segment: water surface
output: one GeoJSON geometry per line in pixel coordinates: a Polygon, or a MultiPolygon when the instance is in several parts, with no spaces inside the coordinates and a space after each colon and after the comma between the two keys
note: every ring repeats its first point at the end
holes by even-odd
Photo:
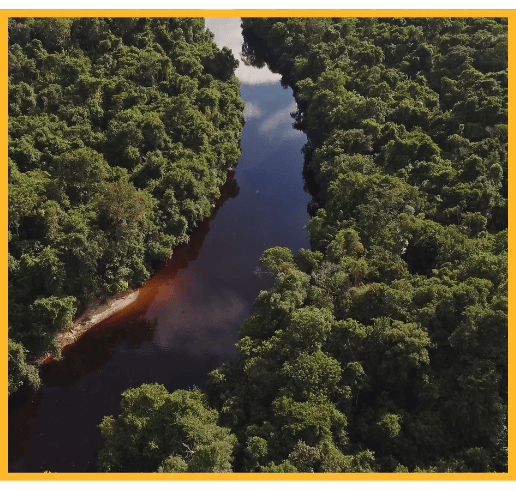
{"type": "Polygon", "coordinates": [[[273,85],[242,85],[241,96],[247,102],[246,119],[241,145],[242,155],[234,172],[230,174],[213,215],[201,223],[187,244],[177,248],[172,259],[163,264],[143,288],[136,302],[88,331],[74,344],[64,348],[62,360],[49,362],[41,368],[42,389],[22,403],[15,395],[10,403],[9,426],[9,472],[76,472],[95,471],[96,455],[101,446],[99,424],[104,416],[117,413],[123,390],[145,383],[160,382],[170,391],[197,386],[204,390],[209,372],[226,362],[236,362],[237,354],[234,346],[242,321],[254,312],[253,302],[260,290],[270,288],[273,279],[259,270],[258,261],[265,248],[284,245],[295,251],[310,247],[303,227],[308,220],[306,208],[309,197],[303,190],[301,149],[306,140],[303,133],[293,130],[289,113],[295,109],[290,89],[285,91],[277,82],[273,85]]]}

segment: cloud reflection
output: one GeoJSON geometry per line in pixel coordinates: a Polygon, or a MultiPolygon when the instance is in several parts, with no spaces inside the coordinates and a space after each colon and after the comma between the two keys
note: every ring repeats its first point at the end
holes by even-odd
{"type": "Polygon", "coordinates": [[[293,121],[290,113],[296,111],[297,107],[294,101],[290,105],[277,111],[264,121],[259,128],[259,132],[265,134],[271,138],[292,139],[299,138],[303,138],[304,134],[300,131],[296,130],[292,127],[293,121]]]}
{"type": "Polygon", "coordinates": [[[241,59],[240,55],[243,39],[241,29],[240,18],[205,18],[205,24],[215,35],[214,41],[220,47],[226,46],[231,49],[235,58],[240,61],[239,66],[236,71],[236,75],[242,83],[254,85],[261,84],[272,84],[278,82],[281,78],[281,75],[272,73],[266,66],[260,69],[245,65],[241,59]]]}
{"type": "Polygon", "coordinates": [[[249,120],[255,118],[260,118],[262,114],[262,110],[260,108],[257,104],[253,102],[249,102],[245,101],[245,105],[244,116],[246,120],[249,120]]]}

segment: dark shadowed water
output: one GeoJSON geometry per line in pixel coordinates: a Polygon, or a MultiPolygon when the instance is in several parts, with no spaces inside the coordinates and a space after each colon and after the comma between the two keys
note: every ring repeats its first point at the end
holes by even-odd
{"type": "Polygon", "coordinates": [[[197,386],[204,390],[209,372],[226,362],[235,362],[237,333],[244,319],[253,313],[253,302],[260,290],[270,288],[273,279],[257,268],[262,251],[273,246],[286,246],[296,252],[301,248],[310,248],[303,226],[309,221],[306,209],[309,197],[303,190],[301,149],[306,140],[303,134],[292,129],[289,113],[294,110],[292,93],[276,85],[242,85],[241,95],[246,103],[246,121],[242,141],[242,155],[234,173],[230,173],[217,207],[212,216],[201,223],[188,244],[176,249],[173,258],[163,265],[141,290],[137,301],[85,333],[76,343],[65,348],[62,360],[49,362],[40,369],[44,387],[37,393],[11,397],[9,418],[9,472],[78,472],[95,471],[96,456],[101,446],[99,425],[104,415],[117,413],[123,390],[145,383],[160,382],[170,391],[197,386]]]}

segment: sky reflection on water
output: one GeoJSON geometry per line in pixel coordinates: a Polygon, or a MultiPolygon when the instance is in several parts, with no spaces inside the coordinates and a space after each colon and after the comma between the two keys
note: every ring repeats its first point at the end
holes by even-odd
{"type": "MultiPolygon", "coordinates": [[[[278,77],[263,69],[245,67],[260,74],[262,82],[242,83],[241,96],[247,103],[247,117],[241,144],[242,156],[224,191],[225,195],[214,215],[201,223],[188,244],[175,250],[173,258],[161,267],[142,289],[138,301],[84,334],[74,345],[65,348],[63,360],[52,362],[42,368],[43,389],[9,415],[9,471],[20,472],[63,471],[94,471],[97,451],[101,448],[99,425],[103,416],[117,413],[123,390],[146,383],[160,382],[170,391],[198,386],[204,389],[209,372],[226,362],[235,362],[238,356],[234,346],[242,321],[256,311],[253,302],[260,290],[270,288],[274,282],[270,274],[259,274],[259,258],[265,249],[275,246],[290,247],[295,254],[301,247],[310,248],[304,227],[308,220],[306,207],[310,197],[304,192],[302,176],[304,134],[293,129],[289,113],[295,110],[291,90],[281,88],[278,77]]],[[[230,19],[236,22],[241,43],[239,19],[230,19]]]]}

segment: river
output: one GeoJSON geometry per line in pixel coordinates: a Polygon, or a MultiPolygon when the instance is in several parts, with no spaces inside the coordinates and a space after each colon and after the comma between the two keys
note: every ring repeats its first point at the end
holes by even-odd
{"type": "Polygon", "coordinates": [[[253,302],[260,290],[272,287],[273,278],[260,269],[258,261],[264,250],[273,246],[286,246],[296,252],[301,248],[310,248],[303,226],[308,222],[307,204],[310,197],[303,189],[301,148],[307,140],[302,133],[293,129],[289,113],[295,109],[291,90],[282,88],[278,80],[264,84],[251,84],[242,76],[241,97],[246,103],[246,120],[241,143],[242,155],[234,172],[230,174],[214,213],[200,224],[188,243],[177,248],[170,260],[159,267],[156,273],[141,290],[137,300],[123,310],[87,331],[73,344],[64,348],[62,360],[49,362],[41,367],[42,387],[37,393],[11,398],[9,410],[9,472],[88,472],[96,470],[96,458],[102,442],[98,425],[104,416],[117,413],[123,390],[145,383],[160,382],[170,391],[197,386],[204,390],[209,372],[226,362],[234,362],[237,358],[235,344],[242,321],[254,312],[253,302]]]}

